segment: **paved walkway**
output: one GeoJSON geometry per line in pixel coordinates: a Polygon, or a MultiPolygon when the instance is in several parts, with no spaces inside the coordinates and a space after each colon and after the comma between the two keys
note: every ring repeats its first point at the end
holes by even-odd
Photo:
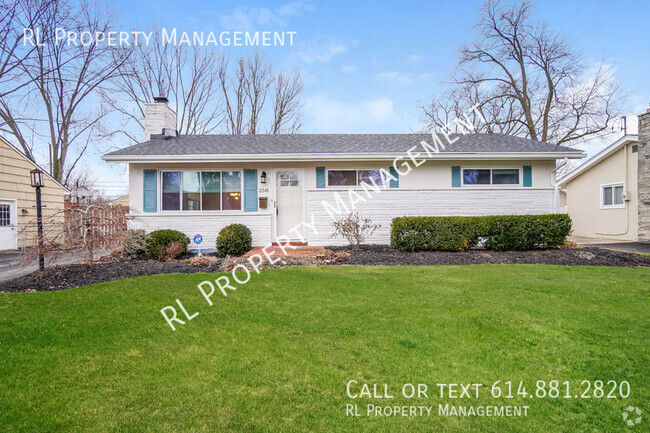
{"type": "Polygon", "coordinates": [[[264,249],[267,254],[278,257],[284,256],[297,257],[307,257],[311,258],[322,257],[325,255],[325,250],[323,246],[295,246],[293,247],[289,246],[285,247],[286,255],[279,246],[272,246],[270,247],[255,247],[242,256],[247,258],[252,256],[258,254],[264,257],[265,256],[264,249]]]}

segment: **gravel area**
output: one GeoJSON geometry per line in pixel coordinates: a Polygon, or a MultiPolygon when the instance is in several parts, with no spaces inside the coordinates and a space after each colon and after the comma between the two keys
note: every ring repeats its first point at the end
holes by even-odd
{"type": "MultiPolygon", "coordinates": [[[[473,250],[462,252],[435,252],[431,251],[407,253],[393,250],[386,246],[365,246],[356,251],[346,247],[329,247],[325,258],[287,258],[269,267],[294,266],[345,265],[457,265],[480,264],[536,264],[559,265],[636,267],[650,267],[650,257],[640,254],[594,247],[578,248],[563,248],[551,250],[500,252],[481,250],[473,250]]],[[[187,260],[161,262],[145,259],[130,259],[115,257],[105,257],[92,268],[85,264],[62,265],[46,269],[43,273],[37,272],[0,283],[0,292],[18,292],[53,291],[136,276],[176,273],[219,272],[231,270],[235,264],[241,262],[245,263],[246,259],[221,259],[213,258],[210,263],[195,264],[187,260]]]]}

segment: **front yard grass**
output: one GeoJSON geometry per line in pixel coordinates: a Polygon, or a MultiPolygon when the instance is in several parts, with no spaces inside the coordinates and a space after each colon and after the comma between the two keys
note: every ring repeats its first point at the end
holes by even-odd
{"type": "Polygon", "coordinates": [[[344,267],[290,268],[266,271],[226,297],[215,294],[210,308],[195,285],[206,279],[215,280],[217,274],[165,275],[133,278],[58,292],[0,294],[0,426],[8,431],[180,431],[299,432],[374,431],[397,432],[468,431],[629,431],[621,417],[622,408],[632,405],[644,410],[642,425],[650,423],[650,331],[650,269],[517,265],[480,265],[474,266],[344,267]],[[491,398],[488,385],[498,380],[523,381],[532,394],[537,380],[568,380],[576,391],[583,380],[628,381],[632,390],[628,399],[491,398]],[[439,403],[457,405],[528,405],[528,417],[438,417],[439,403]],[[356,403],[364,416],[366,405],[432,405],[431,417],[345,417],[345,407],[356,403]],[[353,379],[361,383],[388,384],[395,399],[351,399],[346,396],[346,384],[353,379]],[[436,383],[485,383],[480,400],[438,398],[436,383]],[[196,318],[172,332],[159,311],[178,298],[196,318]],[[399,396],[404,383],[427,383],[430,399],[406,399],[399,396]]]}

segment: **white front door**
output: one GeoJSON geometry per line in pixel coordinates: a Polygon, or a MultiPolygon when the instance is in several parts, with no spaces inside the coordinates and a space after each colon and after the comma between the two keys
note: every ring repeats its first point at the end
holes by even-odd
{"type": "Polygon", "coordinates": [[[304,186],[304,171],[300,169],[288,169],[276,171],[276,238],[287,237],[292,240],[300,240],[295,231],[291,232],[291,230],[297,227],[300,229],[300,234],[304,236],[302,232],[303,228],[301,224],[303,220],[304,210],[303,206],[304,186]]]}
{"type": "Polygon", "coordinates": [[[17,249],[17,225],[16,200],[10,200],[0,199],[0,250],[10,250],[17,249]]]}

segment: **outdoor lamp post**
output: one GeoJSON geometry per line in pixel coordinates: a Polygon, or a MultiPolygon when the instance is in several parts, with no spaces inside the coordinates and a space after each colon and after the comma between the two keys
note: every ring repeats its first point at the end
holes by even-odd
{"type": "Polygon", "coordinates": [[[37,224],[38,234],[39,263],[39,270],[44,271],[43,233],[42,212],[41,189],[44,185],[43,178],[43,173],[40,169],[35,169],[30,171],[31,186],[36,189],[37,224]]]}

